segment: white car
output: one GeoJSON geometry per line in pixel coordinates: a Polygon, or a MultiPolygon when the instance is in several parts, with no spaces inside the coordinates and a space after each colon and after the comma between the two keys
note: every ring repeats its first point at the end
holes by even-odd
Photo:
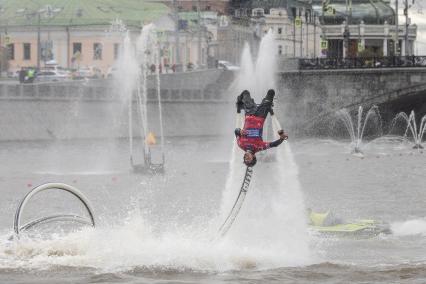
{"type": "Polygon", "coordinates": [[[73,78],[76,79],[98,79],[104,77],[102,76],[102,72],[99,68],[92,66],[88,67],[81,67],[73,73],[73,78]]]}
{"type": "Polygon", "coordinates": [[[218,63],[218,69],[227,70],[235,71],[240,70],[240,67],[232,64],[233,63],[231,63],[227,61],[225,61],[219,60],[218,63]]]}
{"type": "Polygon", "coordinates": [[[48,82],[65,81],[69,79],[69,75],[65,73],[59,71],[51,70],[42,70],[38,72],[37,71],[35,81],[42,82],[48,82]]]}
{"type": "Polygon", "coordinates": [[[112,78],[116,76],[118,72],[118,68],[114,66],[115,67],[109,67],[106,75],[107,78],[112,78]]]}

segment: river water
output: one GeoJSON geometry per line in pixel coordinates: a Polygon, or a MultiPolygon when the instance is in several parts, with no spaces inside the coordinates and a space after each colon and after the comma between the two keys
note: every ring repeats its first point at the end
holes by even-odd
{"type": "MultiPolygon", "coordinates": [[[[137,174],[130,171],[128,160],[128,142],[124,140],[101,141],[23,142],[3,142],[0,148],[0,283],[426,283],[426,277],[426,190],[425,185],[426,153],[411,149],[411,145],[390,139],[372,142],[365,146],[363,157],[352,156],[347,141],[311,139],[292,141],[291,147],[298,172],[298,181],[304,202],[296,205],[319,211],[331,210],[343,220],[372,219],[390,223],[392,234],[361,238],[353,236],[324,236],[311,231],[300,233],[300,229],[307,226],[291,223],[292,214],[268,221],[268,207],[250,200],[250,196],[262,195],[262,202],[267,203],[274,197],[263,192],[259,187],[265,180],[281,186],[280,197],[294,198],[286,190],[286,174],[278,175],[260,160],[255,169],[256,186],[251,188],[236,224],[235,231],[240,226],[238,234],[230,231],[230,238],[214,242],[223,192],[229,170],[229,162],[232,143],[216,138],[175,138],[166,141],[166,173],[155,176],[137,174]],[[69,228],[70,232],[61,227],[41,226],[16,242],[8,240],[11,234],[15,209],[21,198],[33,187],[46,182],[63,182],[77,187],[89,198],[94,208],[97,224],[96,228],[69,228]],[[260,219],[255,214],[262,214],[260,219]]],[[[78,203],[64,192],[43,192],[28,204],[23,217],[28,220],[48,214],[62,212],[83,213],[78,203]]],[[[283,206],[288,206],[293,200],[283,200],[283,206]]]]}

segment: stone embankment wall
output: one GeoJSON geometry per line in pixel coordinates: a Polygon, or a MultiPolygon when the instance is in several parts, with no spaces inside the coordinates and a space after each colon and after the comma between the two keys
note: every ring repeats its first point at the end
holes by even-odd
{"type": "Polygon", "coordinates": [[[337,70],[283,72],[279,73],[279,99],[282,103],[278,104],[283,110],[276,113],[281,116],[288,128],[298,132],[309,132],[324,119],[328,119],[338,110],[344,107],[351,109],[356,109],[361,105],[367,107],[375,104],[381,106],[383,111],[394,103],[402,110],[403,105],[414,96],[424,97],[422,101],[426,106],[426,68],[391,68],[387,69],[367,69],[337,70]]]}
{"type": "MultiPolygon", "coordinates": [[[[47,139],[86,139],[127,137],[129,133],[128,127],[129,119],[129,102],[124,98],[118,83],[111,80],[95,80],[84,82],[80,81],[68,82],[28,84],[8,83],[0,84],[0,141],[32,140],[47,139]]],[[[164,132],[166,136],[182,136],[225,135],[232,133],[233,123],[228,123],[235,120],[231,118],[233,106],[227,96],[226,90],[231,82],[234,74],[218,70],[195,72],[176,75],[165,74],[161,76],[161,91],[164,126],[164,132]]],[[[157,93],[154,81],[152,77],[148,85],[148,118],[149,130],[159,134],[159,119],[157,93]]],[[[133,108],[134,134],[140,134],[140,117],[134,100],[133,108]]]]}
{"type": "MultiPolygon", "coordinates": [[[[11,140],[55,139],[124,137],[128,136],[128,103],[123,97],[120,84],[112,80],[94,80],[86,82],[77,82],[38,84],[28,84],[6,83],[0,84],[0,141],[11,140]]],[[[416,97],[415,106],[426,105],[426,68],[399,68],[393,69],[337,70],[313,71],[287,71],[278,74],[279,87],[277,94],[276,113],[282,124],[293,136],[299,133],[314,133],[321,121],[329,119],[338,110],[344,107],[355,110],[361,105],[367,107],[376,104],[383,108],[395,105],[392,111],[403,110],[404,103],[411,108],[412,103],[411,98],[416,97]]],[[[161,96],[163,104],[165,135],[176,136],[230,135],[234,126],[234,106],[235,96],[240,90],[229,90],[233,80],[233,73],[219,70],[173,74],[165,74],[161,76],[161,96]]],[[[154,81],[151,77],[148,86],[148,109],[150,130],[159,133],[157,97],[154,81]]],[[[136,123],[134,133],[140,133],[136,123]]],[[[137,115],[135,106],[133,113],[135,119],[137,115]]]]}

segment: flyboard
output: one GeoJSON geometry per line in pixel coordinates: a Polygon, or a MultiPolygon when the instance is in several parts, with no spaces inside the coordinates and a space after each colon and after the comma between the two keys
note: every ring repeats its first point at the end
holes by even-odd
{"type": "MultiPolygon", "coordinates": [[[[245,198],[248,191],[253,174],[253,167],[247,167],[245,173],[242,185],[241,185],[239,193],[230,212],[224,222],[220,227],[218,231],[219,238],[225,236],[226,234],[232,226],[237,217],[239,212],[242,207],[245,198]]],[[[236,123],[237,127],[242,125],[243,116],[241,114],[237,114],[236,123]]]]}

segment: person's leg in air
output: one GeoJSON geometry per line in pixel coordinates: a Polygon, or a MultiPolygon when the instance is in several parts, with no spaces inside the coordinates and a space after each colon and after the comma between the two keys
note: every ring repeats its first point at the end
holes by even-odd
{"type": "Polygon", "coordinates": [[[272,89],[270,89],[265,97],[257,108],[255,115],[257,116],[266,118],[268,113],[271,113],[271,115],[274,115],[273,108],[272,110],[274,97],[275,95],[275,91],[272,89]]]}
{"type": "Polygon", "coordinates": [[[254,101],[249,92],[250,91],[244,90],[237,98],[237,104],[236,102],[237,108],[237,113],[240,113],[243,108],[247,114],[252,113],[254,113],[256,109],[256,105],[254,101]]]}

